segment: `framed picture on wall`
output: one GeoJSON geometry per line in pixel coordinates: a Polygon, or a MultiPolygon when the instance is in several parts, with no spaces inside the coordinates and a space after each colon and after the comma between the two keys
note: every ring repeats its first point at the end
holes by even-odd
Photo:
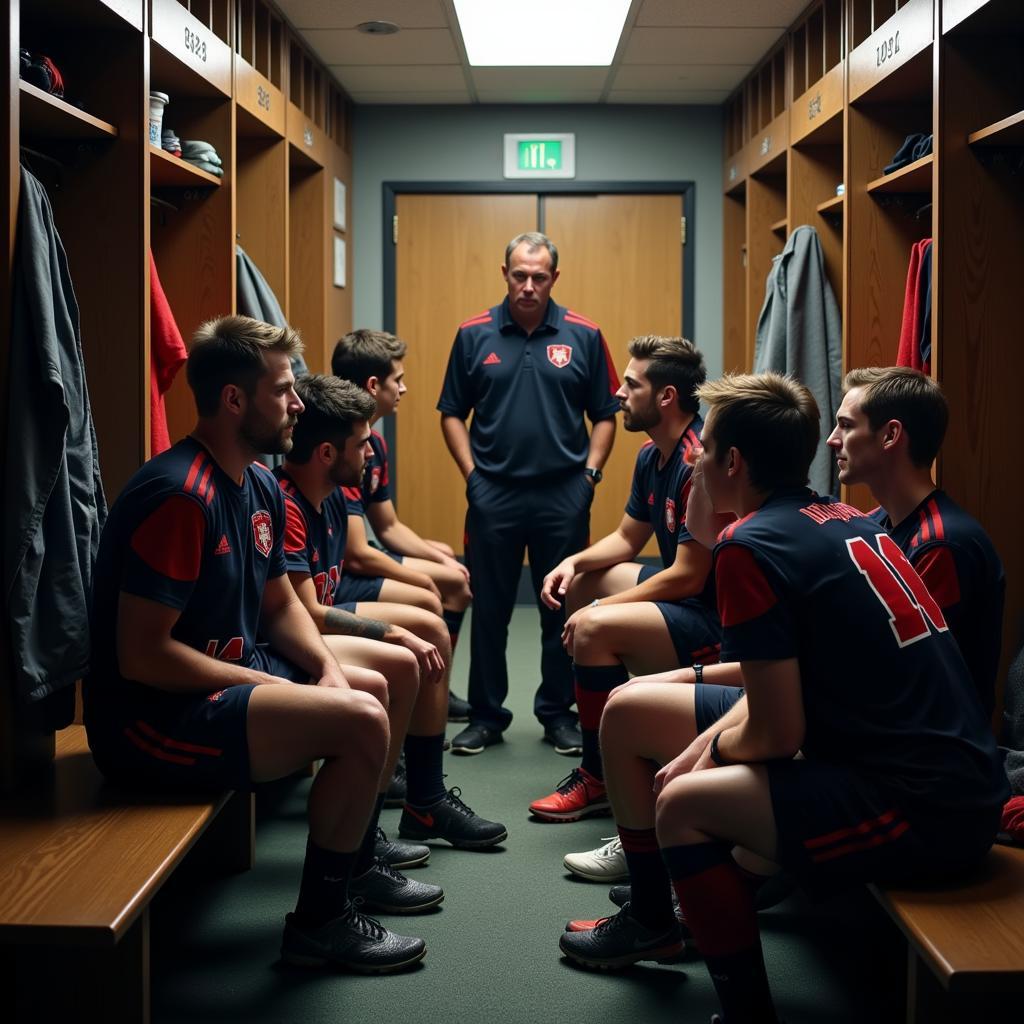
{"type": "Polygon", "coordinates": [[[346,287],[346,244],[344,239],[336,237],[334,239],[334,262],[333,283],[335,287],[343,288],[346,287]]]}
{"type": "Polygon", "coordinates": [[[337,178],[334,178],[334,211],[333,215],[334,227],[342,231],[346,231],[346,184],[337,178]]]}

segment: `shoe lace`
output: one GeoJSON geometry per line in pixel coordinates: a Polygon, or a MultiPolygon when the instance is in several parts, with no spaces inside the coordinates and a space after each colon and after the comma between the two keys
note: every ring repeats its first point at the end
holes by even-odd
{"type": "Polygon", "coordinates": [[[399,872],[381,858],[375,858],[375,870],[379,873],[399,882],[403,882],[407,881],[404,875],[399,872]]]}
{"type": "Polygon", "coordinates": [[[387,835],[381,827],[376,828],[376,841],[381,844],[386,845],[390,845],[387,835]]]}
{"type": "Polygon", "coordinates": [[[353,928],[365,937],[375,941],[381,941],[387,934],[387,929],[376,919],[360,912],[360,907],[364,904],[361,897],[352,898],[348,912],[341,917],[346,918],[353,928]]]}
{"type": "Polygon", "coordinates": [[[621,850],[621,838],[617,836],[604,840],[605,844],[595,852],[595,856],[602,857],[609,857],[618,856],[621,850]]]}
{"type": "Polygon", "coordinates": [[[574,768],[567,777],[559,782],[556,787],[556,790],[559,794],[566,795],[581,786],[586,785],[579,768],[574,768]]]}
{"type": "Polygon", "coordinates": [[[461,799],[461,787],[453,787],[447,791],[447,798],[452,807],[459,812],[467,816],[475,816],[475,812],[461,799]]]}
{"type": "Polygon", "coordinates": [[[626,902],[616,914],[606,917],[598,919],[594,927],[594,934],[599,933],[602,935],[610,935],[622,929],[626,926],[629,915],[628,911],[630,906],[629,902],[626,902]]]}

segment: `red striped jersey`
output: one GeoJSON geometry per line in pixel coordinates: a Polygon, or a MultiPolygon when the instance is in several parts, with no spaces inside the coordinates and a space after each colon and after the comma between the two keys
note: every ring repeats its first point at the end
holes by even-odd
{"type": "Polygon", "coordinates": [[[523,479],[584,469],[590,441],[583,415],[593,422],[614,417],[620,407],[615,395],[620,383],[599,327],[587,319],[550,301],[543,322],[529,337],[511,317],[507,297],[501,304],[464,322],[456,332],[438,405],[440,411],[464,420],[473,414],[469,437],[475,465],[486,473],[513,479],[523,479]]]}
{"type": "Polygon", "coordinates": [[[802,751],[808,759],[822,759],[856,768],[893,792],[906,810],[995,806],[1004,800],[1006,784],[987,719],[942,611],[893,538],[878,523],[850,507],[802,488],[776,492],[755,512],[724,530],[715,549],[716,588],[723,631],[722,661],[799,660],[806,728],[802,751]]]}
{"type": "Polygon", "coordinates": [[[989,538],[979,523],[959,506],[944,491],[936,489],[895,527],[883,508],[871,513],[871,518],[887,529],[940,605],[972,675],[976,689],[987,711],[991,713],[994,702],[995,683],[1001,652],[1003,610],[1005,595],[1005,578],[1002,564],[989,538]]]}
{"type": "Polygon", "coordinates": [[[256,644],[261,604],[266,581],[286,573],[283,544],[285,518],[283,494],[270,471],[256,462],[246,469],[240,485],[224,473],[205,447],[188,437],[144,465],[131,478],[112,507],[101,537],[93,597],[93,668],[84,688],[87,725],[116,704],[158,704],[180,698],[173,694],[126,679],[121,675],[117,653],[117,619],[120,593],[131,594],[160,603],[181,613],[171,632],[175,639],[209,656],[251,665],[256,644]]]}
{"type": "Polygon", "coordinates": [[[345,500],[340,489],[336,489],[323,503],[319,511],[312,505],[287,472],[286,464],[273,471],[285,496],[286,523],[284,541],[284,555],[289,573],[309,574],[315,586],[318,603],[329,607],[335,605],[335,594],[342,575],[347,535],[348,518],[345,500]]]}

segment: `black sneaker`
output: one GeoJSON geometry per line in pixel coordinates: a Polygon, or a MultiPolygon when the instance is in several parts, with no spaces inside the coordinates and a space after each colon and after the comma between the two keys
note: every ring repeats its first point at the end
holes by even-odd
{"type": "Polygon", "coordinates": [[[404,807],[399,826],[399,837],[420,841],[437,838],[443,839],[458,848],[484,848],[498,844],[507,838],[507,829],[503,824],[486,820],[478,815],[460,799],[461,790],[454,786],[441,801],[426,807],[414,807],[408,804],[404,807]]]}
{"type": "Polygon", "coordinates": [[[434,908],[444,900],[444,890],[438,886],[411,880],[379,859],[375,859],[371,867],[362,876],[353,876],[350,881],[349,891],[352,898],[359,898],[368,909],[387,913],[418,913],[434,908]]]}
{"type": "Polygon", "coordinates": [[[465,755],[473,755],[481,753],[486,747],[498,744],[503,742],[503,735],[501,731],[479,724],[470,724],[455,736],[452,742],[451,753],[465,755]]]}
{"type": "Polygon", "coordinates": [[[421,844],[408,843],[401,840],[389,840],[383,829],[378,828],[375,845],[374,856],[393,868],[402,870],[423,865],[429,859],[430,851],[429,847],[421,844]]]}
{"type": "Polygon", "coordinates": [[[402,754],[397,762],[392,778],[385,793],[384,807],[400,807],[404,805],[407,793],[407,781],[405,761],[402,754]]]}
{"type": "Polygon", "coordinates": [[[471,706],[468,701],[461,698],[449,691],[448,700],[448,708],[447,717],[449,722],[468,722],[470,718],[471,706]]]}
{"type": "MultiPolygon", "coordinates": [[[[631,901],[631,884],[621,884],[611,886],[608,893],[608,898],[612,903],[621,908],[631,901]]],[[[685,929],[685,918],[681,909],[674,888],[671,893],[672,906],[677,918],[685,929]]],[[[689,935],[688,928],[684,934],[689,935]]]]}
{"type": "Polygon", "coordinates": [[[582,754],[582,739],[579,727],[571,722],[547,725],[544,735],[544,740],[554,746],[556,753],[567,756],[578,756],[582,754]]]}
{"type": "Polygon", "coordinates": [[[567,957],[584,966],[606,970],[621,969],[641,961],[656,961],[660,963],[674,963],[685,955],[685,941],[677,920],[663,930],[650,929],[631,916],[628,902],[615,916],[601,919],[593,929],[563,932],[559,944],[562,951],[567,957]]]}
{"type": "Polygon", "coordinates": [[[293,913],[286,916],[281,949],[282,960],[292,965],[307,967],[339,966],[362,974],[385,974],[407,969],[425,957],[426,945],[422,939],[394,934],[373,918],[362,914],[355,902],[344,914],[317,927],[306,926],[293,913]]]}

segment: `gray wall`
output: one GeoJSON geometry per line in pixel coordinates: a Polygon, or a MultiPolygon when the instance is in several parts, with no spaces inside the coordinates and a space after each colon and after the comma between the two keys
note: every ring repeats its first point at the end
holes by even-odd
{"type": "MultiPolygon", "coordinates": [[[[710,377],[720,375],[722,364],[722,145],[721,110],[717,107],[643,106],[499,106],[359,106],[355,107],[353,187],[354,327],[382,327],[382,183],[408,181],[502,181],[502,135],[507,132],[575,132],[577,181],[693,180],[696,188],[696,238],[691,231],[687,242],[695,245],[695,340],[705,354],[710,377]]],[[[496,274],[495,301],[504,293],[496,274]]]]}

